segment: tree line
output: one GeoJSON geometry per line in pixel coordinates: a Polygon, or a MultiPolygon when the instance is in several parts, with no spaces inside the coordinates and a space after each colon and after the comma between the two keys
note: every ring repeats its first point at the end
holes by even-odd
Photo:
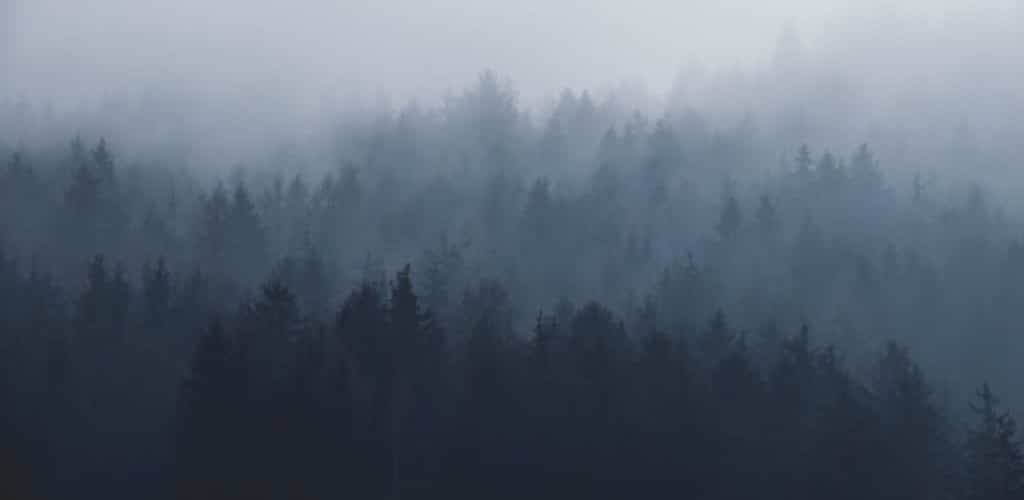
{"type": "Polygon", "coordinates": [[[147,268],[141,289],[98,257],[89,265],[88,282],[62,318],[55,287],[44,276],[21,274],[6,260],[4,381],[5,491],[13,497],[138,496],[189,498],[385,498],[426,496],[520,498],[528,496],[751,498],[1017,498],[1024,489],[1024,465],[1014,423],[986,384],[974,396],[971,422],[964,428],[940,399],[904,346],[887,343],[864,377],[854,374],[838,348],[814,343],[807,327],[780,337],[745,334],[719,312],[691,336],[659,330],[651,309],[634,326],[600,303],[563,304],[537,315],[530,332],[521,335],[508,318],[509,298],[499,282],[485,281],[467,292],[460,305],[461,329],[439,322],[415,291],[409,266],[385,282],[367,282],[351,291],[328,321],[316,320],[282,281],[273,278],[234,311],[215,313],[205,299],[205,280],[200,274],[178,281],[161,261],[147,268]]]}
{"type": "Polygon", "coordinates": [[[415,108],[344,125],[335,166],[309,170],[287,153],[219,178],[175,164],[172,157],[134,158],[100,137],[0,150],[7,158],[0,183],[0,485],[13,498],[116,497],[237,498],[418,497],[631,496],[723,498],[776,497],[1017,498],[1024,478],[1013,415],[1021,400],[1011,391],[1024,345],[1016,334],[1024,291],[1024,253],[1014,213],[977,185],[940,187],[928,176],[892,177],[866,143],[845,154],[800,145],[769,161],[752,123],[716,131],[694,113],[669,114],[655,121],[567,91],[540,127],[492,75],[484,75],[478,85],[433,111],[415,108]]]}

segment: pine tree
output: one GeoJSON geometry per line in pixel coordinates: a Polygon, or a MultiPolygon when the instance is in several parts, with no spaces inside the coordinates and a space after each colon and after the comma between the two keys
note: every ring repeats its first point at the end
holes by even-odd
{"type": "Polygon", "coordinates": [[[227,213],[226,227],[227,231],[226,240],[229,260],[227,264],[235,279],[242,280],[248,276],[257,276],[264,272],[268,253],[268,243],[262,221],[251,198],[245,185],[240,182],[235,186],[230,207],[227,213]]]}
{"type": "Polygon", "coordinates": [[[395,372],[394,358],[395,348],[388,329],[387,305],[379,287],[364,282],[345,299],[335,319],[334,333],[340,347],[340,353],[347,366],[353,401],[359,406],[353,409],[353,447],[362,454],[355,462],[358,474],[354,474],[354,489],[366,495],[384,496],[390,479],[391,461],[389,451],[395,372]]]}
{"type": "Polygon", "coordinates": [[[155,266],[145,263],[143,270],[143,294],[145,301],[145,317],[144,322],[150,330],[159,330],[167,324],[171,310],[172,290],[171,275],[162,257],[157,260],[155,266]]]}
{"type": "Polygon", "coordinates": [[[229,494],[231,482],[242,478],[230,473],[238,462],[237,457],[241,450],[236,449],[240,403],[239,373],[233,361],[232,347],[219,321],[215,321],[209,329],[200,339],[193,356],[189,374],[180,384],[177,407],[176,426],[176,460],[178,468],[178,487],[184,497],[201,498],[229,494]]]}
{"type": "Polygon", "coordinates": [[[77,300],[73,324],[75,335],[75,340],[81,347],[91,350],[97,349],[101,350],[120,340],[122,332],[116,323],[116,309],[120,306],[113,301],[113,284],[103,256],[95,256],[90,263],[88,270],[87,286],[77,300]]]}
{"type": "Polygon", "coordinates": [[[101,138],[91,153],[92,160],[95,167],[97,176],[101,183],[110,187],[115,182],[114,171],[114,157],[112,153],[109,149],[105,138],[101,138]]]}
{"type": "Polygon", "coordinates": [[[878,365],[874,388],[874,395],[878,404],[882,430],[889,437],[886,441],[888,470],[891,475],[888,485],[892,498],[911,499],[926,499],[937,498],[950,491],[944,481],[949,476],[951,461],[951,449],[945,442],[946,431],[944,422],[932,399],[931,390],[917,365],[911,360],[907,349],[894,343],[889,343],[878,365]]]}
{"type": "Polygon", "coordinates": [[[726,198],[716,229],[723,240],[732,240],[738,232],[742,223],[743,217],[741,208],[738,201],[733,194],[728,194],[726,198]]]}
{"type": "Polygon", "coordinates": [[[878,498],[886,491],[887,465],[879,459],[885,454],[878,417],[869,404],[869,392],[850,375],[843,365],[834,347],[830,346],[819,353],[817,363],[822,392],[820,396],[821,408],[821,425],[811,457],[806,491],[810,498],[824,498],[849,499],[878,498]]]}
{"type": "Polygon", "coordinates": [[[440,443],[431,426],[438,424],[443,413],[443,401],[447,397],[444,390],[445,334],[434,321],[431,312],[422,308],[412,285],[410,265],[406,265],[396,276],[391,291],[388,326],[394,350],[395,378],[392,385],[391,444],[392,469],[391,484],[396,495],[408,488],[428,487],[430,477],[424,477],[423,472],[436,466],[440,443]]]}
{"type": "Polygon", "coordinates": [[[853,155],[850,166],[850,176],[853,183],[856,187],[866,192],[875,192],[882,188],[883,184],[883,177],[873,153],[866,144],[861,144],[857,149],[853,155]]]}
{"type": "Polygon", "coordinates": [[[816,351],[811,345],[808,326],[804,325],[797,335],[782,341],[779,356],[769,376],[768,398],[770,405],[768,443],[778,451],[769,465],[774,491],[787,492],[794,498],[800,498],[805,480],[789,472],[793,470],[804,470],[811,466],[816,435],[821,427],[820,374],[816,365],[816,351]]]}
{"type": "Polygon", "coordinates": [[[702,356],[705,363],[710,366],[713,366],[728,355],[734,346],[736,340],[736,336],[727,323],[723,310],[717,310],[711,319],[707,329],[698,340],[697,346],[702,356]]]}
{"type": "Polygon", "coordinates": [[[759,207],[756,213],[757,224],[762,236],[769,237],[776,234],[779,226],[778,213],[775,203],[769,195],[763,195],[760,199],[759,207]]]}
{"type": "Polygon", "coordinates": [[[99,222],[101,197],[100,190],[101,181],[92,170],[89,164],[84,162],[76,165],[71,183],[65,192],[65,205],[68,216],[68,224],[77,231],[94,231],[99,222]]]}
{"type": "Polygon", "coordinates": [[[819,182],[827,189],[840,189],[845,186],[846,176],[845,171],[841,162],[830,152],[826,151],[819,160],[816,167],[816,174],[819,182]]]}
{"type": "Polygon", "coordinates": [[[550,237],[555,236],[553,224],[554,207],[550,192],[550,184],[547,178],[540,178],[535,181],[529,193],[522,219],[522,230],[525,237],[524,240],[541,247],[546,247],[550,245],[550,237]]]}
{"type": "Polygon", "coordinates": [[[230,206],[227,192],[222,183],[217,183],[210,195],[202,200],[201,220],[199,221],[197,239],[198,253],[205,268],[221,272],[226,266],[229,255],[228,227],[230,206]]]}
{"type": "MultiPolygon", "coordinates": [[[[286,346],[297,340],[303,333],[302,317],[296,297],[290,289],[281,281],[274,279],[263,285],[259,299],[254,303],[248,312],[246,320],[249,331],[250,348],[259,350],[259,354],[280,361],[281,352],[276,352],[275,346],[286,346]]],[[[256,351],[249,354],[255,355],[256,351]]]]}
{"type": "Polygon", "coordinates": [[[457,471],[466,483],[463,487],[464,494],[472,496],[494,496],[494,486],[500,482],[498,475],[504,467],[497,461],[508,454],[506,439],[512,437],[508,422],[510,407],[503,403],[508,402],[509,388],[506,384],[502,357],[504,348],[500,337],[488,317],[483,317],[476,322],[465,346],[465,359],[463,373],[463,387],[459,406],[457,443],[458,457],[457,471]]]}
{"type": "Polygon", "coordinates": [[[569,401],[571,427],[567,429],[570,452],[575,455],[568,458],[574,462],[568,469],[575,473],[565,480],[579,482],[578,493],[590,497],[611,495],[612,491],[607,488],[609,479],[618,472],[615,458],[626,451],[625,428],[622,420],[626,411],[625,398],[627,394],[624,375],[628,372],[630,353],[624,326],[608,308],[591,301],[576,312],[569,325],[568,354],[570,388],[569,401]]]}
{"type": "Polygon", "coordinates": [[[799,149],[795,160],[796,162],[797,174],[805,177],[810,174],[810,166],[812,165],[813,161],[810,151],[807,145],[803,144],[799,149]]]}
{"type": "Polygon", "coordinates": [[[1021,445],[1016,435],[1016,423],[1012,417],[999,409],[999,403],[986,382],[977,393],[978,403],[969,405],[978,418],[976,426],[969,430],[965,450],[965,468],[966,480],[963,498],[970,500],[1007,500],[1024,498],[1024,457],[1021,450],[1021,445]]]}

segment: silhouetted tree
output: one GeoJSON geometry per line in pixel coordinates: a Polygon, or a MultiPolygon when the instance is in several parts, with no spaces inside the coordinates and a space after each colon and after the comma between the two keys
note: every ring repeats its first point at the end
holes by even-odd
{"type": "Polygon", "coordinates": [[[238,470],[240,450],[239,420],[244,418],[242,400],[241,373],[230,342],[219,321],[215,321],[196,346],[189,374],[182,382],[179,390],[175,438],[178,474],[177,486],[182,496],[194,498],[216,498],[240,494],[238,482],[244,479],[244,471],[238,470]]]}
{"type": "Polygon", "coordinates": [[[734,196],[730,194],[726,198],[716,229],[723,240],[731,240],[738,232],[742,223],[742,212],[738,202],[734,196]]]}
{"type": "Polygon", "coordinates": [[[977,416],[979,422],[969,431],[965,452],[965,466],[966,482],[963,498],[972,499],[1003,499],[1020,498],[1024,491],[1024,460],[1016,433],[1015,419],[998,409],[999,402],[986,383],[977,393],[978,404],[971,404],[971,408],[977,416]]]}

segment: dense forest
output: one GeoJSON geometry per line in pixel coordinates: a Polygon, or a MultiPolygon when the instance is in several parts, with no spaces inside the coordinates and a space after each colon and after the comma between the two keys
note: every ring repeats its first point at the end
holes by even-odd
{"type": "MultiPolygon", "coordinates": [[[[122,159],[130,144],[83,129],[49,142],[0,142],[5,164],[0,175],[0,498],[781,498],[1004,499],[1024,497],[1024,459],[1012,415],[1024,402],[1014,392],[1024,343],[1019,335],[1024,295],[1024,244],[1015,219],[980,184],[938,184],[929,176],[891,170],[868,143],[847,151],[828,151],[826,145],[768,142],[750,117],[719,128],[694,111],[673,110],[651,117],[611,99],[566,90],[548,113],[531,113],[500,78],[485,72],[473,87],[432,108],[413,105],[339,121],[329,134],[333,147],[330,164],[311,165],[286,148],[257,165],[240,166],[220,175],[186,169],[182,150],[122,159]]],[[[5,124],[57,120],[43,111],[20,108],[5,124]]]]}

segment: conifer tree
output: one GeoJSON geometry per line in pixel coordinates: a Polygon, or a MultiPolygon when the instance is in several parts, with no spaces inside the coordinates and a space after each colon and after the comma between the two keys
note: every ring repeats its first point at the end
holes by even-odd
{"type": "Polygon", "coordinates": [[[999,401],[986,383],[977,391],[977,402],[970,405],[972,411],[976,414],[977,422],[969,431],[965,448],[965,490],[962,498],[969,500],[1005,500],[1024,498],[1024,458],[1016,431],[1016,421],[1008,414],[999,408],[999,401]]]}

